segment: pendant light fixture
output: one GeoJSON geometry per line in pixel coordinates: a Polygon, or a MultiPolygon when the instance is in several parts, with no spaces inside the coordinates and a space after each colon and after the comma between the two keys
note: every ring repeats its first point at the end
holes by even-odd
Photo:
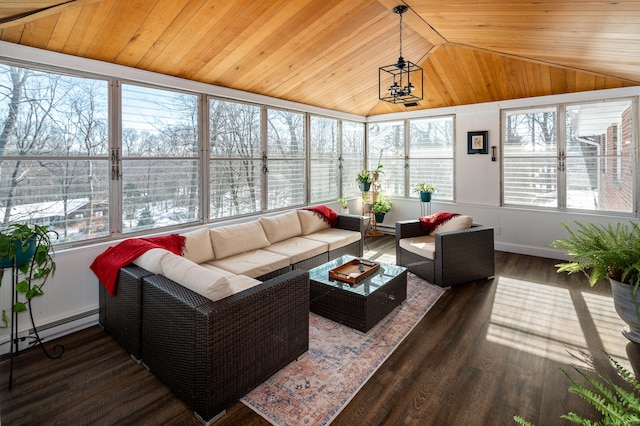
{"type": "Polygon", "coordinates": [[[400,46],[399,57],[397,63],[385,66],[379,68],[379,99],[388,102],[395,104],[404,104],[407,106],[416,106],[418,101],[423,100],[423,69],[416,64],[405,60],[402,55],[402,16],[409,8],[404,5],[394,7],[393,12],[400,15],[400,46]],[[414,84],[418,85],[417,89],[414,84]]]}

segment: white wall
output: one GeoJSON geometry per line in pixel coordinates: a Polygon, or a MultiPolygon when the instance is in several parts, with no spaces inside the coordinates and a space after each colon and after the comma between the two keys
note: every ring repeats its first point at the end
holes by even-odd
{"type": "MultiPolygon", "coordinates": [[[[628,88],[548,97],[388,115],[383,117],[372,117],[368,121],[375,121],[454,114],[456,134],[455,169],[456,184],[455,188],[456,204],[432,202],[432,211],[453,211],[472,215],[477,223],[493,226],[496,231],[496,249],[532,255],[561,258],[561,253],[549,247],[552,241],[565,235],[560,223],[576,220],[604,223],[619,220],[621,217],[506,208],[500,207],[500,159],[492,163],[490,155],[467,155],[467,131],[489,130],[489,145],[499,146],[500,109],[552,104],[556,103],[600,100],[605,98],[640,95],[640,88],[628,88]]],[[[51,338],[97,323],[98,295],[98,281],[88,267],[95,257],[115,242],[57,251],[55,255],[58,272],[44,288],[45,295],[32,300],[36,324],[46,330],[41,335],[51,338]]],[[[51,66],[69,67],[131,80],[147,81],[165,86],[189,89],[211,94],[324,114],[328,111],[275,99],[202,84],[99,62],[87,60],[0,42],[0,56],[11,59],[35,61],[51,66]]],[[[393,208],[386,216],[383,226],[399,220],[417,218],[420,213],[420,203],[415,199],[393,199],[393,208]]],[[[0,307],[9,309],[11,297],[8,275],[0,291],[0,307]]],[[[19,326],[22,333],[27,333],[30,326],[27,314],[21,314],[19,326]]],[[[8,342],[8,330],[3,328],[0,332],[0,344],[8,342]]],[[[328,115],[352,120],[361,118],[342,113],[334,113],[328,115]]],[[[359,212],[359,203],[352,199],[350,206],[352,213],[359,212]]],[[[8,351],[8,343],[0,346],[0,354],[8,351]]]]}
{"type": "MultiPolygon", "coordinates": [[[[566,235],[561,223],[571,224],[575,221],[600,223],[604,224],[631,220],[628,216],[572,212],[530,210],[522,208],[500,207],[501,171],[500,148],[500,114],[502,109],[506,109],[548,105],[562,103],[598,101],[611,98],[636,96],[640,95],[640,87],[605,90],[564,95],[558,95],[481,104],[409,113],[388,115],[384,117],[370,117],[369,121],[448,115],[455,115],[456,146],[455,151],[455,203],[432,202],[432,211],[453,211],[472,215],[475,222],[495,227],[495,248],[499,250],[551,258],[566,259],[563,252],[550,246],[553,241],[566,235]],[[497,149],[497,162],[491,162],[491,148],[488,154],[467,154],[467,131],[489,131],[489,146],[495,145],[497,149]]],[[[393,208],[386,216],[382,226],[392,224],[397,220],[417,218],[420,214],[420,203],[416,200],[393,199],[393,208]]]]}

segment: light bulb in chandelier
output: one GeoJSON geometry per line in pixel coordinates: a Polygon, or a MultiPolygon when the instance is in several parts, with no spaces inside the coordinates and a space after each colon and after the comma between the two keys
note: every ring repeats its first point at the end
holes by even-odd
{"type": "Polygon", "coordinates": [[[389,87],[388,92],[390,94],[393,96],[396,96],[399,92],[400,94],[401,89],[397,82],[394,81],[393,85],[389,87]]]}

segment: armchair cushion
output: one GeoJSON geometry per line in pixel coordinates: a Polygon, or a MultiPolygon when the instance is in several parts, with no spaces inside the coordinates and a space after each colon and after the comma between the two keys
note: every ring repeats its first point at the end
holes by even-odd
{"type": "Polygon", "coordinates": [[[433,234],[461,230],[465,229],[470,228],[473,222],[473,217],[466,215],[458,215],[437,226],[435,230],[431,233],[433,234]]]}
{"type": "Polygon", "coordinates": [[[434,260],[436,255],[435,242],[435,237],[431,235],[427,235],[423,236],[408,238],[404,238],[399,240],[399,244],[400,248],[404,249],[410,252],[415,254],[429,259],[434,260]]]}

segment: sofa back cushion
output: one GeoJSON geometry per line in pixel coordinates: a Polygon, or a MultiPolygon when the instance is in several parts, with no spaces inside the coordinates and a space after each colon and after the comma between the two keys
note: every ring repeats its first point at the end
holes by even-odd
{"type": "Polygon", "coordinates": [[[221,259],[238,254],[248,252],[269,246],[269,241],[259,221],[252,221],[250,222],[225,226],[210,229],[210,234],[212,246],[217,259],[221,259]]]}
{"type": "Polygon", "coordinates": [[[233,294],[229,280],[224,276],[213,271],[207,269],[183,257],[171,253],[162,261],[162,274],[166,277],[187,288],[211,300],[216,301],[233,294]]]}
{"type": "Polygon", "coordinates": [[[260,222],[266,235],[268,240],[272,244],[294,237],[302,235],[302,230],[299,218],[296,211],[292,211],[286,213],[273,216],[263,217],[260,218],[260,222]]]}
{"type": "Polygon", "coordinates": [[[470,228],[473,222],[473,217],[465,215],[460,215],[454,217],[443,223],[437,226],[431,235],[444,232],[460,230],[470,228]]]}
{"type": "Polygon", "coordinates": [[[328,223],[317,214],[312,211],[303,209],[299,209],[297,212],[299,219],[302,231],[302,235],[308,235],[330,227],[328,223]]]}
{"type": "Polygon", "coordinates": [[[168,255],[174,255],[170,251],[160,248],[154,248],[148,250],[133,261],[132,263],[154,274],[162,274],[162,264],[165,259],[168,255]]]}
{"type": "Polygon", "coordinates": [[[183,254],[186,259],[198,264],[206,262],[214,259],[214,253],[210,237],[209,228],[202,228],[182,234],[180,234],[186,237],[185,244],[183,251],[183,254]]]}

